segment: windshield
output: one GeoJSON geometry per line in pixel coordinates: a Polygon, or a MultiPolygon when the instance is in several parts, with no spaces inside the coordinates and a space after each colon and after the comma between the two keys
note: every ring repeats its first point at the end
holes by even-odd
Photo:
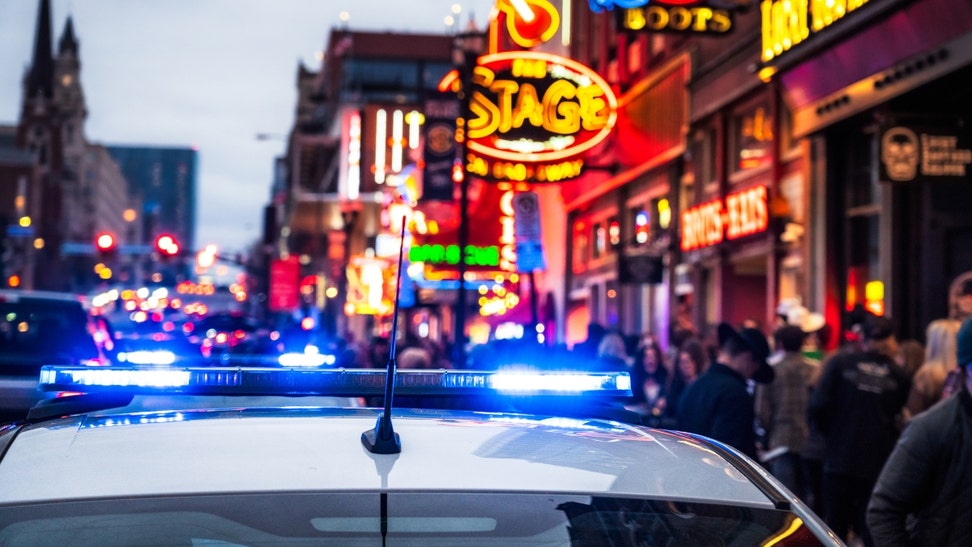
{"type": "Polygon", "coordinates": [[[382,545],[382,531],[385,527],[385,545],[425,546],[434,545],[589,545],[593,546],[680,545],[820,545],[796,516],[784,511],[660,500],[592,497],[581,495],[462,493],[332,493],[224,495],[68,502],[0,508],[0,544],[21,546],[100,545],[382,545]]]}

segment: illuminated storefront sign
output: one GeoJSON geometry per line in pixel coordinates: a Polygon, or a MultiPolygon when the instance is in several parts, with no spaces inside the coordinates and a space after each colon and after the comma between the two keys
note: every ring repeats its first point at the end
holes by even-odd
{"type": "Polygon", "coordinates": [[[621,10],[619,20],[623,29],[635,31],[716,34],[728,33],[733,27],[732,11],[718,7],[714,7],[704,0],[589,0],[590,9],[596,13],[612,10],[617,7],[621,10]]]}
{"type": "MultiPolygon", "coordinates": [[[[349,162],[353,168],[363,165],[370,181],[378,185],[389,183],[394,184],[394,180],[408,165],[416,163],[421,157],[421,133],[426,117],[416,107],[368,105],[364,110],[364,120],[358,118],[356,134],[358,143],[355,149],[349,151],[349,162]]],[[[350,129],[355,130],[355,125],[350,129]]]]}
{"type": "Polygon", "coordinates": [[[724,200],[714,200],[688,209],[681,214],[681,250],[686,251],[703,248],[721,243],[724,239],[733,240],[766,231],[769,222],[768,203],[768,191],[766,186],[756,186],[726,196],[724,200]]]}
{"type": "Polygon", "coordinates": [[[500,239],[500,269],[507,271],[516,271],[517,256],[516,251],[515,222],[515,212],[512,203],[515,193],[512,189],[507,189],[500,198],[500,214],[499,221],[501,226],[500,239]]]}
{"type": "Polygon", "coordinates": [[[396,280],[392,269],[387,261],[371,257],[354,257],[346,268],[347,283],[347,291],[345,309],[346,315],[374,315],[385,316],[391,313],[393,306],[392,298],[395,293],[394,286],[396,280]]]}
{"type": "Polygon", "coordinates": [[[867,4],[869,0],[762,0],[761,5],[762,51],[761,58],[763,62],[768,62],[809,38],[811,34],[819,32],[832,25],[850,13],[867,4]]]}
{"type": "Polygon", "coordinates": [[[524,48],[530,48],[548,41],[555,35],[560,23],[560,16],[555,7],[546,0],[497,0],[496,5],[497,10],[504,15],[508,34],[513,42],[517,45],[524,48]]]}
{"type": "Polygon", "coordinates": [[[774,135],[772,129],[773,120],[768,113],[768,107],[760,105],[733,115],[732,123],[735,136],[733,143],[733,153],[735,160],[734,171],[752,169],[768,165],[771,160],[771,153],[774,135]]]}
{"type": "Polygon", "coordinates": [[[615,124],[617,101],[609,86],[596,72],[570,59],[540,52],[522,51],[490,54],[481,57],[474,73],[474,88],[471,98],[467,137],[468,155],[466,159],[468,172],[480,177],[500,180],[542,182],[556,182],[578,177],[584,164],[578,157],[607,138],[615,124]]]}
{"type": "Polygon", "coordinates": [[[706,34],[725,34],[733,28],[733,20],[731,11],[711,7],[697,0],[684,1],[672,1],[661,3],[652,1],[645,6],[625,9],[621,16],[621,26],[628,30],[643,31],[706,34]]]}
{"type": "Polygon", "coordinates": [[[482,247],[471,245],[466,246],[465,253],[460,253],[459,245],[421,244],[414,245],[409,249],[408,258],[410,262],[421,262],[433,265],[449,265],[454,266],[458,264],[462,255],[464,255],[465,263],[470,266],[498,267],[500,262],[500,247],[495,245],[482,247]]]}
{"type": "Polygon", "coordinates": [[[972,170],[972,139],[968,133],[958,127],[923,127],[896,125],[882,128],[880,132],[880,169],[879,173],[881,180],[897,182],[928,182],[938,180],[964,181],[972,170]]]}

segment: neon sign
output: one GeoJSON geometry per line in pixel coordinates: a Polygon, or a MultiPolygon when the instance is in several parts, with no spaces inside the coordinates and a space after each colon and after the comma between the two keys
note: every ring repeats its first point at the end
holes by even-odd
{"type": "Polygon", "coordinates": [[[813,33],[817,33],[830,26],[850,13],[862,7],[869,0],[846,0],[835,2],[831,0],[763,0],[761,4],[762,52],[761,58],[764,63],[771,60],[804,41],[813,33]]]}
{"type": "Polygon", "coordinates": [[[722,34],[732,30],[732,17],[729,11],[722,9],[717,9],[703,5],[689,7],[681,5],[666,5],[653,2],[643,8],[633,8],[625,10],[622,17],[622,24],[623,28],[636,31],[643,30],[659,32],[683,32],[705,34],[722,34]]]}
{"type": "Polygon", "coordinates": [[[506,14],[505,19],[508,33],[513,42],[523,48],[530,48],[550,40],[555,34],[560,24],[560,17],[555,7],[546,0],[497,0],[496,7],[499,11],[506,14]]]}
{"type": "Polygon", "coordinates": [[[718,244],[725,239],[733,240],[766,231],[769,222],[768,203],[768,191],[766,186],[756,186],[741,191],[729,194],[722,200],[718,199],[701,204],[684,211],[681,216],[681,250],[688,251],[718,244]]]}
{"type": "Polygon", "coordinates": [[[624,29],[635,31],[722,34],[731,30],[733,25],[732,14],[729,10],[711,6],[703,0],[664,0],[660,1],[638,0],[589,0],[589,8],[596,13],[614,10],[615,6],[621,10],[620,23],[624,29]]]}
{"type": "Polygon", "coordinates": [[[460,253],[460,247],[456,245],[424,244],[420,245],[414,245],[409,249],[408,258],[410,262],[422,262],[433,265],[457,265],[464,254],[465,264],[471,266],[498,267],[500,263],[500,247],[495,245],[482,247],[471,245],[465,246],[465,253],[460,253]]]}
{"type": "Polygon", "coordinates": [[[469,171],[480,176],[504,180],[553,182],[578,176],[582,165],[571,161],[598,144],[608,137],[617,120],[617,101],[609,86],[596,72],[573,60],[540,52],[524,51],[489,54],[479,58],[479,65],[475,68],[467,135],[468,156],[466,160],[469,171]],[[538,166],[554,164],[552,169],[538,166]]]}
{"type": "Polygon", "coordinates": [[[515,222],[514,216],[515,212],[513,208],[512,201],[515,193],[511,188],[503,193],[500,199],[500,211],[501,215],[499,220],[501,227],[500,242],[501,246],[500,251],[500,269],[508,271],[515,271],[517,258],[516,253],[515,222]]]}

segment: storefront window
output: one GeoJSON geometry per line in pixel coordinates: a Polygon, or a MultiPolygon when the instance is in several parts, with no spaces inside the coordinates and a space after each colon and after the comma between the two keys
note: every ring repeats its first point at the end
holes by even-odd
{"type": "Polygon", "coordinates": [[[883,291],[878,295],[874,287],[883,286],[879,277],[879,215],[873,215],[852,217],[849,221],[848,245],[849,259],[849,266],[847,276],[847,284],[846,305],[848,309],[852,309],[859,304],[876,314],[883,315],[883,291]]]}
{"type": "Polygon", "coordinates": [[[593,258],[598,258],[602,257],[606,254],[607,244],[607,231],[605,226],[602,222],[594,223],[592,232],[593,244],[593,258]]]}
{"type": "Polygon", "coordinates": [[[605,317],[607,325],[615,325],[619,324],[619,305],[620,299],[618,283],[614,280],[606,282],[605,289],[605,317]]]}
{"type": "Polygon", "coordinates": [[[573,226],[572,233],[573,250],[572,259],[572,272],[579,273],[584,271],[589,257],[589,237],[587,231],[585,221],[576,221],[573,226]]]}
{"type": "Polygon", "coordinates": [[[650,212],[644,207],[636,207],[630,209],[629,216],[631,218],[633,239],[635,245],[644,245],[649,241],[651,233],[650,224],[650,212]]]}
{"type": "Polygon", "coordinates": [[[772,120],[768,104],[762,102],[756,105],[738,112],[733,115],[731,127],[732,145],[732,161],[731,168],[733,173],[761,167],[771,164],[772,158],[772,149],[773,139],[772,120]]]}
{"type": "Polygon", "coordinates": [[[846,200],[848,208],[852,208],[868,206],[878,203],[880,192],[878,177],[871,176],[871,167],[874,156],[873,143],[868,139],[851,139],[847,144],[847,157],[850,165],[847,184],[844,185],[846,193],[846,200]]]}
{"type": "Polygon", "coordinates": [[[610,245],[610,249],[617,249],[621,244],[621,228],[617,217],[611,217],[608,222],[608,241],[610,245]]]}
{"type": "MultiPolygon", "coordinates": [[[[693,182],[697,182],[703,186],[716,182],[717,178],[715,166],[715,149],[716,131],[712,126],[695,131],[691,145],[691,172],[693,182]]],[[[689,195],[693,202],[695,195],[689,195]]]]}

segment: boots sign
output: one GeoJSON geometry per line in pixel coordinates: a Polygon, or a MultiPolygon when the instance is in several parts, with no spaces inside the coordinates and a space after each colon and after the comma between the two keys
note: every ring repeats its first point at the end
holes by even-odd
{"type": "Polygon", "coordinates": [[[589,6],[594,13],[617,9],[618,26],[629,31],[637,31],[719,35],[728,33],[733,27],[733,12],[716,2],[703,0],[589,0],[589,6]]]}

